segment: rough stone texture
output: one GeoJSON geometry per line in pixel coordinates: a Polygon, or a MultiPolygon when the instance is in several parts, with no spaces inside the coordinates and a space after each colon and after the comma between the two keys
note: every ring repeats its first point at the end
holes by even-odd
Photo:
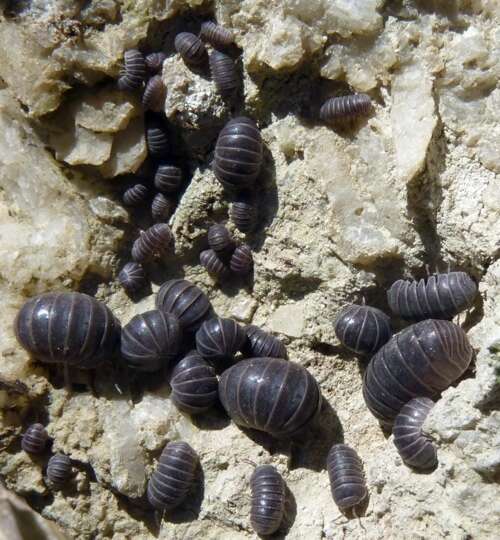
{"type": "Polygon", "coordinates": [[[495,1],[401,2],[326,0],[260,1],[215,1],[215,17],[234,31],[244,70],[244,100],[222,101],[204,72],[190,71],[173,51],[174,32],[194,22],[181,12],[193,7],[210,16],[209,3],[143,0],[136,2],[93,1],[80,11],[75,2],[60,0],[48,2],[20,2],[16,19],[0,20],[0,42],[17,44],[10,57],[0,55],[0,74],[7,88],[0,90],[0,288],[4,301],[0,326],[1,376],[11,382],[20,377],[27,385],[36,410],[29,410],[29,398],[0,389],[0,432],[8,447],[0,453],[0,473],[7,487],[25,497],[42,515],[58,522],[71,538],[169,538],[245,539],[254,537],[248,520],[251,466],[244,460],[277,465],[293,495],[287,539],[354,538],[497,538],[500,515],[492,502],[500,497],[500,358],[499,169],[499,5],[495,1]],[[176,252],[148,268],[154,291],[163,280],[184,275],[206,290],[217,312],[276,332],[286,344],[291,358],[307,367],[320,383],[325,400],[321,429],[302,446],[245,435],[217,409],[195,420],[176,412],[160,379],[127,380],[106,365],[96,375],[97,396],[54,388],[55,373],[30,363],[12,336],[11,323],[20,303],[31,294],[54,288],[87,290],[106,302],[123,323],[154,306],[154,295],[149,293],[134,303],[112,277],[127,259],[130,246],[146,218],[127,213],[117,201],[122,184],[103,180],[138,169],[145,158],[142,119],[136,100],[113,90],[104,78],[117,75],[123,50],[138,45],[153,48],[165,42],[166,115],[190,180],[171,220],[176,252]],[[361,384],[363,365],[338,346],[332,320],[344,302],[365,299],[386,310],[385,289],[397,277],[425,274],[424,264],[444,270],[447,264],[470,271],[479,282],[481,297],[463,323],[477,353],[475,366],[459,384],[445,391],[424,425],[437,444],[440,466],[430,474],[417,474],[403,465],[390,437],[386,438],[362,401],[361,384]],[[246,240],[254,249],[253,277],[216,284],[197,263],[211,223],[227,221],[229,200],[209,168],[217,131],[232,113],[252,115],[260,125],[267,148],[258,192],[259,226],[246,240]],[[157,527],[143,497],[147,480],[166,441],[181,439],[188,441],[200,454],[204,487],[198,485],[185,505],[157,527]],[[356,447],[364,461],[370,494],[367,511],[360,521],[342,518],[330,495],[324,459],[331,443],[343,441],[356,447]],[[77,474],[69,491],[50,495],[41,475],[45,458],[33,461],[19,450],[19,437],[34,412],[41,414],[54,441],[53,448],[74,458],[77,474]],[[372,115],[349,126],[326,127],[316,121],[317,108],[325,98],[346,92],[368,92],[374,102],[372,115]],[[56,149],[57,162],[44,146],[58,132],[69,149],[66,156],[56,149]],[[104,161],[95,140],[113,139],[109,156],[104,161]],[[15,98],[28,109],[29,119],[15,98]]]}

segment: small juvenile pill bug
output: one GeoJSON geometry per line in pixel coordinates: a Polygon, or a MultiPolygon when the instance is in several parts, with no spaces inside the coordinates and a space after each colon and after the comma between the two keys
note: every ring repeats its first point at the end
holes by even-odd
{"type": "Polygon", "coordinates": [[[246,193],[243,193],[232,203],[230,211],[230,218],[240,232],[246,233],[251,231],[255,228],[257,215],[257,209],[254,196],[246,193]]]}
{"type": "Polygon", "coordinates": [[[257,534],[263,536],[270,535],[277,531],[283,521],[285,506],[286,495],[285,482],[274,466],[270,465],[262,465],[255,468],[250,480],[251,492],[251,510],[250,519],[252,527],[257,534]]]}
{"type": "Polygon", "coordinates": [[[176,200],[174,198],[165,196],[163,193],[157,193],[154,197],[151,206],[151,212],[154,222],[166,222],[169,220],[175,209],[176,204],[176,200]]]}
{"type": "Polygon", "coordinates": [[[149,191],[148,187],[143,184],[139,183],[132,186],[125,191],[122,197],[123,203],[127,206],[138,206],[146,201],[149,195],[149,191]]]}
{"type": "Polygon", "coordinates": [[[142,104],[145,110],[151,110],[155,112],[160,112],[163,110],[165,102],[165,87],[161,75],[155,75],[148,80],[142,98],[142,104]]]}
{"type": "Polygon", "coordinates": [[[237,246],[233,253],[230,260],[230,268],[233,273],[240,275],[245,275],[252,271],[253,264],[253,260],[252,251],[250,247],[245,244],[237,246]]]}
{"type": "Polygon", "coordinates": [[[375,354],[390,338],[392,334],[390,319],[387,315],[377,308],[363,305],[348,305],[341,310],[336,319],[334,327],[336,335],[339,340],[345,347],[354,352],[363,355],[375,354]]]}
{"type": "Polygon", "coordinates": [[[156,468],[148,482],[147,491],[147,498],[152,507],[160,511],[168,511],[180,505],[185,499],[194,482],[199,461],[198,455],[187,442],[170,442],[165,447],[160,457],[156,468]]]}
{"type": "Polygon", "coordinates": [[[247,325],[245,328],[247,339],[243,348],[243,353],[248,357],[272,357],[286,359],[288,358],[286,347],[280,340],[271,334],[254,325],[247,325]]]}
{"type": "Polygon", "coordinates": [[[209,246],[217,255],[220,259],[225,259],[231,255],[235,248],[235,243],[233,237],[225,226],[221,224],[213,224],[208,230],[207,238],[209,246]]]}
{"type": "Polygon", "coordinates": [[[369,96],[365,94],[352,94],[352,95],[330,98],[323,104],[320,110],[320,118],[322,121],[329,122],[344,118],[352,118],[358,116],[367,115],[371,107],[371,100],[369,96]]]}
{"type": "Polygon", "coordinates": [[[123,328],[121,342],[121,353],[128,366],[138,371],[147,372],[153,372],[165,367],[175,358],[179,351],[182,337],[179,321],[175,315],[157,310],[151,310],[133,317],[123,328]]]}
{"type": "Polygon", "coordinates": [[[165,164],[160,164],[157,169],[154,178],[154,184],[157,190],[164,193],[174,193],[178,191],[182,183],[182,170],[177,166],[165,164]]]}
{"type": "Polygon", "coordinates": [[[157,73],[162,70],[163,64],[166,58],[166,54],[162,52],[154,52],[149,54],[145,58],[145,63],[148,70],[152,73],[157,73]]]}
{"type": "Polygon", "coordinates": [[[233,34],[230,30],[219,25],[211,21],[207,21],[201,24],[200,38],[204,41],[207,42],[216,48],[223,48],[228,47],[233,44],[234,40],[233,34]]]}
{"type": "Polygon", "coordinates": [[[416,469],[423,470],[428,470],[434,468],[437,464],[437,451],[431,440],[422,433],[422,426],[430,411],[433,407],[434,403],[431,399],[424,397],[419,397],[411,400],[403,406],[401,410],[395,419],[393,429],[394,443],[399,453],[405,464],[416,469]]]}
{"type": "Polygon", "coordinates": [[[477,295],[477,285],[467,273],[455,271],[442,274],[432,275],[427,278],[415,281],[398,280],[392,285],[387,294],[389,305],[394,314],[404,319],[417,321],[429,318],[438,319],[450,319],[459,313],[471,307],[477,295]]]}
{"type": "Polygon", "coordinates": [[[224,97],[230,96],[240,85],[240,80],[235,61],[229,55],[217,50],[213,50],[210,55],[209,59],[209,63],[212,80],[213,80],[218,93],[224,97]]]}
{"type": "Polygon", "coordinates": [[[146,66],[143,54],[139,51],[135,49],[125,51],[124,56],[124,68],[122,71],[118,80],[118,88],[121,90],[133,91],[141,87],[146,76],[146,66]]]}
{"type": "Polygon", "coordinates": [[[200,255],[200,264],[206,269],[209,274],[215,278],[222,278],[227,277],[230,271],[228,266],[220,259],[213,249],[209,249],[201,252],[200,255]]]}
{"type": "Polygon", "coordinates": [[[142,266],[134,261],[126,263],[118,275],[118,280],[120,284],[126,292],[132,294],[137,292],[143,288],[146,284],[146,275],[142,266]]]}
{"type": "Polygon", "coordinates": [[[170,384],[172,390],[171,399],[178,409],[189,414],[198,414],[206,411],[214,405],[218,399],[218,381],[213,367],[208,364],[200,355],[197,351],[190,351],[174,368],[171,375],[170,384]]]}
{"type": "Polygon", "coordinates": [[[36,423],[29,426],[23,436],[21,442],[21,446],[24,451],[28,453],[35,454],[41,453],[45,449],[48,438],[48,434],[44,426],[40,423],[36,423]]]}
{"type": "Polygon", "coordinates": [[[164,122],[157,118],[154,117],[147,120],[146,125],[146,133],[145,133],[148,152],[150,155],[156,158],[161,158],[168,154],[170,146],[168,135],[164,122]]]}
{"type": "Polygon", "coordinates": [[[196,333],[195,339],[197,351],[202,357],[218,367],[224,367],[233,361],[235,356],[241,349],[246,339],[246,335],[244,329],[234,319],[215,317],[204,322],[196,333]]]}
{"type": "Polygon", "coordinates": [[[329,476],[332,496],[336,504],[343,513],[352,509],[355,513],[357,507],[365,501],[368,495],[368,490],[366,484],[362,462],[355,450],[344,444],[334,444],[330,450],[327,459],[327,468],[329,476]]]}
{"type": "Polygon", "coordinates": [[[207,52],[204,44],[196,35],[188,32],[181,32],[175,37],[174,44],[176,50],[187,64],[198,65],[204,62],[207,56],[207,52]]]}
{"type": "Polygon", "coordinates": [[[141,232],[140,236],[135,241],[133,245],[131,254],[135,262],[142,263],[154,256],[160,256],[164,254],[172,244],[173,238],[170,228],[166,223],[158,223],[141,232]]]}
{"type": "Polygon", "coordinates": [[[68,456],[61,454],[56,454],[49,459],[47,467],[47,477],[52,487],[59,490],[63,488],[65,484],[69,481],[72,475],[72,467],[71,460],[68,456]]]}

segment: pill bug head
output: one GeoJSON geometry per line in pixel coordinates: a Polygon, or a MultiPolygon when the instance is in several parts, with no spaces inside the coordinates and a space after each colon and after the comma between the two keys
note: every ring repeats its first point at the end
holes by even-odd
{"type": "Polygon", "coordinates": [[[60,490],[68,483],[72,476],[72,465],[71,460],[68,456],[61,454],[56,454],[50,458],[47,467],[47,477],[51,486],[55,489],[60,490]]]}
{"type": "Polygon", "coordinates": [[[253,257],[251,248],[247,244],[243,244],[236,247],[230,259],[230,264],[229,264],[231,271],[238,275],[245,275],[249,274],[252,270],[253,266],[253,257]]]}
{"type": "Polygon", "coordinates": [[[200,255],[200,263],[207,271],[213,278],[224,279],[228,277],[230,272],[229,268],[224,261],[220,259],[213,249],[209,249],[201,252],[200,255]]]}
{"type": "Polygon", "coordinates": [[[149,79],[145,87],[142,99],[142,105],[145,110],[151,110],[155,112],[161,112],[164,108],[166,90],[161,75],[155,75],[149,79]]]}
{"type": "Polygon", "coordinates": [[[231,205],[230,214],[231,221],[234,223],[238,230],[244,233],[252,231],[255,227],[257,219],[257,208],[254,195],[247,192],[242,192],[231,205]]]}
{"type": "Polygon", "coordinates": [[[160,164],[155,173],[154,180],[154,184],[157,190],[163,193],[171,194],[172,193],[176,193],[179,189],[182,183],[182,170],[177,166],[166,164],[160,164]]]}
{"type": "Polygon", "coordinates": [[[149,195],[149,190],[147,186],[141,183],[138,183],[125,190],[122,197],[123,202],[126,206],[135,207],[140,205],[146,201],[149,195]]]}
{"type": "Polygon", "coordinates": [[[166,58],[166,54],[162,52],[154,52],[149,54],[145,58],[145,63],[148,70],[152,73],[157,73],[162,70],[163,64],[166,58]]]}
{"type": "Polygon", "coordinates": [[[22,449],[27,453],[36,454],[43,452],[46,446],[48,438],[48,434],[44,426],[40,423],[36,423],[29,426],[24,434],[22,438],[21,445],[22,449]]]}
{"type": "Polygon", "coordinates": [[[221,224],[213,224],[208,230],[207,240],[210,248],[216,253],[218,257],[224,260],[231,256],[235,248],[235,243],[233,237],[225,226],[221,224]]]}
{"type": "Polygon", "coordinates": [[[285,482],[274,466],[270,465],[262,465],[255,468],[250,480],[251,494],[251,505],[250,520],[252,527],[257,534],[263,536],[271,535],[279,529],[283,521],[285,511],[286,491],[285,482]]]}
{"type": "Polygon", "coordinates": [[[247,325],[244,329],[247,337],[242,350],[245,356],[250,357],[272,357],[286,359],[288,358],[286,347],[280,340],[271,334],[254,325],[247,325]]]}
{"type": "Polygon", "coordinates": [[[186,64],[188,64],[196,66],[201,64],[207,60],[207,52],[204,44],[196,35],[188,32],[182,32],[177,34],[174,41],[174,46],[176,50],[181,56],[186,64]]]}
{"type": "Polygon", "coordinates": [[[129,294],[134,294],[144,288],[147,282],[146,275],[143,268],[139,263],[133,262],[127,262],[118,275],[118,281],[125,291],[129,294]]]}
{"type": "Polygon", "coordinates": [[[152,217],[155,222],[167,222],[175,211],[176,203],[177,203],[176,199],[171,196],[166,196],[162,193],[157,193],[154,197],[151,206],[151,213],[152,217]]]}
{"type": "Polygon", "coordinates": [[[230,46],[234,43],[234,38],[233,34],[230,30],[211,21],[206,21],[201,25],[200,36],[201,39],[216,48],[226,48],[230,46]]]}
{"type": "Polygon", "coordinates": [[[124,67],[119,77],[117,85],[120,90],[129,91],[133,91],[142,87],[146,74],[146,66],[143,54],[136,49],[126,50],[124,54],[124,67]]]}

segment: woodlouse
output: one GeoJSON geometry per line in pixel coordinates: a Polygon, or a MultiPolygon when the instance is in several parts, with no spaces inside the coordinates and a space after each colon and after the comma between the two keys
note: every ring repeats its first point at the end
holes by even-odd
{"type": "Polygon", "coordinates": [[[29,426],[24,434],[22,438],[21,445],[22,448],[25,452],[35,454],[41,453],[45,449],[48,438],[48,434],[44,426],[40,423],[36,423],[29,426]]]}
{"type": "Polygon", "coordinates": [[[466,272],[449,272],[444,274],[431,275],[427,278],[415,281],[398,280],[392,285],[387,294],[388,302],[393,313],[404,319],[420,321],[428,318],[441,319],[449,319],[471,306],[477,294],[477,285],[466,272]]]}
{"type": "Polygon", "coordinates": [[[162,52],[154,52],[149,54],[145,58],[145,62],[146,66],[150,72],[155,73],[162,71],[163,64],[166,58],[166,54],[162,52]]]}
{"type": "Polygon", "coordinates": [[[49,459],[47,467],[47,477],[52,487],[56,489],[62,489],[72,476],[72,465],[71,460],[68,456],[61,454],[56,454],[49,459]]]}
{"type": "Polygon", "coordinates": [[[246,233],[251,231],[255,228],[257,215],[257,210],[254,197],[251,195],[243,193],[232,203],[230,211],[230,218],[240,232],[246,233]]]}
{"type": "Polygon", "coordinates": [[[160,511],[168,511],[180,505],[185,499],[194,482],[199,459],[196,453],[187,442],[171,442],[166,445],[159,459],[158,464],[148,483],[147,492],[147,498],[152,507],[160,511]]]}
{"type": "Polygon", "coordinates": [[[330,450],[327,459],[327,466],[330,482],[332,496],[339,509],[343,512],[354,509],[362,503],[368,495],[362,462],[355,450],[344,444],[334,444],[330,450]]]}
{"type": "Polygon", "coordinates": [[[182,182],[182,172],[180,168],[172,165],[164,164],[160,164],[157,169],[154,178],[154,184],[157,190],[164,193],[174,193],[178,191],[182,182]]]}
{"type": "Polygon", "coordinates": [[[283,520],[285,508],[285,503],[286,493],[284,480],[274,466],[270,465],[262,465],[255,468],[250,481],[251,491],[251,510],[250,519],[252,527],[257,534],[263,536],[272,534],[278,530],[283,520]]]}
{"type": "Polygon", "coordinates": [[[122,198],[123,202],[126,206],[138,206],[144,202],[145,202],[148,197],[149,193],[148,187],[143,184],[139,183],[132,186],[125,191],[122,198]]]}
{"type": "Polygon", "coordinates": [[[249,357],[270,357],[286,359],[288,358],[286,347],[280,340],[271,334],[254,325],[247,325],[245,328],[247,339],[243,348],[244,354],[249,357]]]}
{"type": "Polygon", "coordinates": [[[231,95],[240,85],[240,81],[237,69],[234,60],[228,55],[223,52],[217,50],[213,50],[210,55],[209,59],[209,63],[212,80],[213,80],[218,93],[225,97],[231,95]]]}
{"type": "Polygon", "coordinates": [[[188,32],[181,32],[175,37],[174,44],[176,50],[187,64],[198,65],[202,63],[206,60],[207,53],[204,43],[195,35],[188,32]]]}
{"type": "Polygon", "coordinates": [[[209,361],[217,367],[224,367],[233,360],[235,355],[242,347],[246,339],[246,335],[243,328],[234,319],[215,317],[204,322],[196,333],[196,346],[197,350],[202,357],[209,361]]]}
{"type": "Polygon", "coordinates": [[[142,289],[146,284],[146,275],[143,268],[139,263],[133,262],[127,262],[117,276],[120,284],[125,290],[128,293],[135,293],[142,289]]]}
{"type": "Polygon", "coordinates": [[[395,335],[374,355],[365,372],[363,383],[363,394],[368,407],[374,416],[382,423],[390,426],[401,409],[408,401],[416,397],[433,397],[447,388],[464,373],[471,361],[473,351],[465,333],[460,327],[449,321],[429,319],[412,325],[395,335]]]}
{"type": "Polygon", "coordinates": [[[121,342],[121,353],[128,366],[136,370],[144,372],[153,372],[165,367],[176,357],[179,351],[182,336],[179,322],[176,316],[157,310],[151,310],[133,317],[123,328],[121,342]]]}
{"type": "Polygon", "coordinates": [[[167,222],[170,218],[175,210],[176,202],[174,198],[166,196],[162,193],[157,193],[154,197],[151,206],[151,213],[152,217],[155,222],[167,222]]]}
{"type": "Polygon", "coordinates": [[[168,135],[166,128],[162,121],[156,118],[154,118],[147,121],[145,136],[148,152],[152,157],[161,158],[168,154],[170,146],[168,135]]]}
{"type": "Polygon", "coordinates": [[[145,110],[151,110],[155,112],[159,112],[163,110],[165,102],[165,87],[161,75],[155,75],[148,80],[142,98],[142,104],[145,110]]]}
{"type": "Polygon", "coordinates": [[[207,410],[215,404],[218,398],[218,381],[213,367],[208,364],[199,354],[197,351],[191,351],[175,366],[171,374],[170,385],[172,389],[171,398],[174,404],[182,411],[192,414],[196,414],[201,413],[207,410]]]}
{"type": "Polygon", "coordinates": [[[298,364],[277,358],[253,358],[240,361],[222,373],[219,383],[219,398],[225,410],[235,423],[243,427],[264,431],[278,438],[294,437],[300,435],[304,428],[314,420],[321,407],[321,393],[317,382],[307,370],[298,364]]]}
{"type": "Polygon", "coordinates": [[[230,46],[234,41],[233,33],[229,30],[211,21],[207,21],[201,24],[200,38],[204,41],[208,42],[214,47],[224,48],[230,46]]]}
{"type": "Polygon", "coordinates": [[[217,140],[213,168],[215,175],[225,188],[238,190],[252,187],[260,171],[263,157],[263,146],[260,132],[253,120],[246,117],[239,117],[229,121],[221,131],[217,140]]]}
{"type": "Polygon", "coordinates": [[[160,256],[164,254],[172,244],[173,238],[170,228],[166,223],[158,223],[141,232],[139,237],[135,241],[132,248],[131,254],[134,261],[141,263],[146,261],[154,256],[160,256]]]}
{"type": "Polygon", "coordinates": [[[200,255],[200,264],[206,269],[209,274],[215,278],[221,278],[226,277],[229,273],[229,269],[226,265],[218,256],[213,249],[209,249],[201,252],[200,255]]]}
{"type": "Polygon", "coordinates": [[[251,248],[247,244],[243,244],[236,247],[231,257],[229,265],[232,272],[239,275],[245,275],[252,271],[253,263],[253,257],[251,248]]]}
{"type": "Polygon", "coordinates": [[[121,90],[133,91],[141,87],[146,76],[146,66],[143,54],[139,51],[135,49],[125,51],[124,56],[124,68],[118,80],[118,88],[121,90]]]}
{"type": "Polygon", "coordinates": [[[336,319],[334,328],[337,337],[342,344],[350,350],[362,355],[367,355],[372,354],[379,350],[390,338],[392,334],[390,319],[387,315],[377,308],[363,305],[348,305],[342,309],[336,319]]]}
{"type": "Polygon", "coordinates": [[[84,369],[91,369],[112,355],[119,341],[120,323],[106,306],[94,298],[83,293],[69,292],[55,293],[51,292],[39,295],[27,300],[20,310],[14,324],[16,337],[21,346],[42,362],[59,363],[84,369]]]}
{"type": "Polygon", "coordinates": [[[437,464],[437,451],[431,440],[422,433],[422,426],[434,403],[431,399],[424,397],[419,397],[411,400],[403,406],[401,410],[395,419],[393,429],[394,443],[402,459],[407,465],[422,470],[428,470],[434,468],[437,464]]]}
{"type": "Polygon", "coordinates": [[[352,94],[352,95],[330,98],[323,104],[320,110],[320,119],[326,122],[329,122],[337,120],[341,118],[350,118],[368,114],[371,107],[371,100],[369,96],[365,94],[352,94]]]}
{"type": "Polygon", "coordinates": [[[177,316],[182,328],[187,331],[195,331],[200,327],[204,320],[210,317],[212,313],[212,307],[210,302],[204,292],[195,285],[186,280],[180,279],[176,279],[165,282],[159,289],[156,299],[156,307],[166,312],[170,312],[177,316]]]}
{"type": "Polygon", "coordinates": [[[229,231],[224,225],[218,224],[213,224],[208,230],[207,238],[209,246],[220,258],[225,259],[231,255],[235,248],[235,243],[229,231]]]}

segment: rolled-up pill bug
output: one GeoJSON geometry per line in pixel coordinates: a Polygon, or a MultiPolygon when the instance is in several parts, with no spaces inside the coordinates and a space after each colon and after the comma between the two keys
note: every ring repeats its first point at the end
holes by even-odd
{"type": "Polygon", "coordinates": [[[132,248],[131,254],[134,261],[141,263],[146,261],[154,256],[160,256],[164,254],[172,244],[173,238],[170,228],[166,223],[158,223],[141,232],[140,236],[135,241],[132,248]]]}
{"type": "Polygon", "coordinates": [[[424,397],[419,397],[411,400],[403,406],[401,410],[395,419],[393,429],[394,443],[403,461],[409,466],[421,470],[428,470],[434,468],[437,464],[437,452],[435,447],[431,440],[422,433],[422,426],[430,411],[433,407],[434,403],[431,399],[424,397]]]}
{"type": "Polygon", "coordinates": [[[240,361],[223,372],[219,382],[219,398],[225,410],[237,425],[266,432],[277,438],[295,437],[301,435],[304,429],[315,420],[321,407],[321,394],[318,383],[308,371],[298,364],[277,358],[254,358],[240,361]]]}
{"type": "Polygon", "coordinates": [[[148,187],[143,184],[139,183],[134,185],[129,188],[124,192],[122,197],[123,203],[127,206],[138,206],[146,201],[149,195],[149,191],[148,187]]]}
{"type": "Polygon", "coordinates": [[[170,146],[168,135],[164,122],[157,118],[154,117],[147,120],[146,125],[146,130],[145,134],[148,153],[155,158],[163,158],[168,154],[170,146]]]}
{"type": "Polygon", "coordinates": [[[122,71],[118,80],[118,88],[121,90],[133,91],[141,87],[146,77],[146,66],[143,54],[139,50],[131,49],[124,52],[124,68],[122,71]]]}
{"type": "Polygon", "coordinates": [[[129,367],[138,371],[147,372],[153,372],[168,366],[169,362],[175,358],[179,352],[182,336],[179,321],[175,315],[157,310],[152,310],[135,316],[123,327],[121,341],[121,355],[129,367]]]}
{"type": "Polygon", "coordinates": [[[337,317],[334,325],[336,336],[343,345],[350,350],[362,355],[367,355],[372,354],[379,350],[390,338],[392,334],[390,319],[387,315],[377,308],[363,305],[348,305],[343,308],[337,317]]]}
{"type": "Polygon", "coordinates": [[[465,372],[471,362],[473,351],[466,334],[460,327],[449,321],[429,319],[412,325],[395,335],[374,355],[365,372],[363,383],[363,396],[368,407],[374,416],[384,425],[391,427],[396,416],[407,402],[416,397],[434,397],[447,388],[465,372]]]}
{"type": "Polygon", "coordinates": [[[244,329],[234,319],[215,317],[204,322],[196,333],[196,348],[200,355],[217,367],[224,367],[229,363],[233,361],[236,353],[240,351],[246,339],[246,335],[244,329]]]}
{"type": "Polygon", "coordinates": [[[254,325],[248,325],[244,328],[247,338],[243,348],[243,353],[249,357],[272,357],[286,359],[288,358],[286,347],[280,340],[271,334],[254,325]]]}
{"type": "Polygon", "coordinates": [[[146,275],[143,268],[139,263],[133,262],[127,262],[118,275],[118,280],[127,293],[135,293],[142,289],[147,284],[146,275]]]}
{"type": "Polygon", "coordinates": [[[207,21],[201,24],[200,38],[204,41],[209,43],[216,48],[226,48],[233,44],[234,40],[233,34],[230,30],[219,25],[211,21],[207,21]]]}
{"type": "Polygon", "coordinates": [[[227,276],[230,272],[229,268],[218,256],[213,249],[209,249],[201,252],[200,255],[200,264],[206,269],[209,274],[215,278],[223,278],[227,276]]]}
{"type": "Polygon", "coordinates": [[[176,200],[172,197],[165,196],[163,193],[157,193],[154,197],[151,206],[151,213],[152,217],[155,222],[167,222],[170,218],[174,212],[176,205],[176,200]]]}
{"type": "Polygon", "coordinates": [[[343,513],[352,509],[355,511],[358,506],[365,501],[368,495],[368,490],[366,484],[362,462],[355,450],[344,444],[334,444],[330,450],[327,459],[327,469],[329,475],[332,497],[339,508],[343,513]]]}
{"type": "Polygon", "coordinates": [[[165,282],[159,289],[156,299],[156,307],[161,310],[172,313],[177,316],[182,328],[189,332],[196,331],[206,319],[211,317],[213,311],[210,301],[204,292],[199,288],[187,280],[179,279],[176,279],[165,282]]]}
{"type": "Polygon", "coordinates": [[[284,480],[274,466],[270,465],[263,465],[255,468],[250,481],[251,491],[251,510],[250,519],[252,527],[257,534],[263,536],[270,535],[278,530],[283,520],[285,508],[286,493],[284,480]]]}
{"type": "Polygon", "coordinates": [[[228,55],[223,52],[214,49],[210,54],[209,61],[210,70],[212,79],[219,94],[225,97],[230,96],[240,85],[240,80],[235,61],[228,55]]]}
{"type": "Polygon", "coordinates": [[[159,462],[148,483],[147,490],[147,498],[152,507],[160,511],[168,511],[180,505],[185,499],[194,482],[199,461],[197,454],[187,442],[170,442],[165,447],[159,459],[159,462]]]}
{"type": "Polygon", "coordinates": [[[196,35],[188,32],[182,32],[177,34],[174,41],[174,45],[176,50],[187,64],[194,65],[198,65],[204,62],[207,56],[207,52],[204,44],[196,35]]]}
{"type": "Polygon", "coordinates": [[[429,318],[438,319],[450,319],[462,311],[469,308],[473,303],[477,295],[477,286],[470,276],[464,272],[449,272],[442,274],[432,275],[425,279],[414,281],[398,280],[392,285],[387,294],[389,306],[394,314],[404,319],[417,321],[429,318]]]}
{"type": "Polygon", "coordinates": [[[225,259],[231,256],[235,248],[235,243],[233,237],[225,226],[221,224],[213,224],[208,230],[207,238],[209,246],[221,259],[225,259]]]}
{"type": "Polygon", "coordinates": [[[61,454],[56,454],[49,459],[47,467],[47,477],[52,487],[59,490],[63,488],[65,484],[67,484],[72,475],[72,465],[71,460],[68,456],[61,454]]]}
{"type": "Polygon", "coordinates": [[[371,107],[371,100],[369,96],[365,94],[352,94],[352,95],[330,98],[323,104],[320,110],[320,118],[322,121],[329,122],[344,118],[352,118],[358,116],[367,115],[371,107]]]}
{"type": "Polygon", "coordinates": [[[172,389],[171,398],[174,404],[182,411],[191,414],[198,414],[206,411],[214,405],[218,399],[218,381],[213,367],[208,364],[200,355],[197,351],[191,351],[175,366],[171,374],[170,385],[172,389]]]}
{"type": "Polygon", "coordinates": [[[22,438],[21,445],[22,449],[27,453],[36,454],[43,452],[46,446],[48,438],[48,434],[44,426],[40,423],[36,423],[29,426],[24,434],[22,438]]]}
{"type": "Polygon", "coordinates": [[[231,219],[239,231],[246,233],[251,231],[255,228],[257,217],[257,209],[254,196],[247,193],[243,193],[231,204],[230,215],[231,219]]]}
{"type": "Polygon", "coordinates": [[[157,169],[154,178],[154,184],[157,190],[164,193],[174,193],[178,191],[182,182],[182,172],[180,168],[176,166],[165,164],[160,164],[157,169]]]}
{"type": "Polygon", "coordinates": [[[39,295],[27,300],[18,313],[14,325],[16,337],[21,346],[42,362],[51,363],[59,363],[84,369],[93,369],[105,360],[111,357],[118,345],[121,330],[119,321],[105,305],[89,295],[75,292],[51,292],[39,295]]]}
{"type": "Polygon", "coordinates": [[[155,75],[148,80],[142,98],[142,104],[145,110],[151,110],[155,112],[159,112],[163,110],[165,102],[165,88],[161,75],[155,75]]]}
{"type": "Polygon", "coordinates": [[[252,187],[260,171],[263,158],[263,147],[261,134],[254,121],[247,117],[239,117],[229,121],[221,131],[216,143],[213,167],[215,175],[224,187],[235,190],[239,190],[252,187]]]}
{"type": "Polygon", "coordinates": [[[243,244],[236,247],[231,257],[229,265],[232,272],[239,275],[245,275],[252,271],[253,263],[253,257],[251,248],[247,244],[243,244]]]}
{"type": "Polygon", "coordinates": [[[162,52],[154,52],[149,54],[145,58],[145,63],[148,70],[152,73],[157,73],[162,70],[163,64],[166,58],[166,54],[162,52]]]}

